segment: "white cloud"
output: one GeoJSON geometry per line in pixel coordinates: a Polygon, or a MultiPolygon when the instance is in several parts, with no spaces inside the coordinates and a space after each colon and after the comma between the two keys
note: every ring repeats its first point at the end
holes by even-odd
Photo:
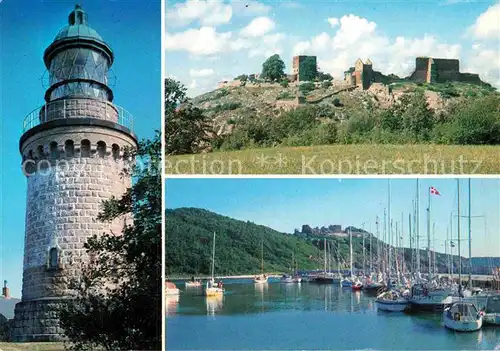
{"type": "Polygon", "coordinates": [[[198,85],[197,84],[196,80],[193,79],[189,85],[188,88],[191,89],[196,89],[198,85]]]}
{"type": "Polygon", "coordinates": [[[200,70],[194,69],[190,69],[189,73],[191,77],[196,78],[200,78],[212,76],[214,74],[214,70],[210,68],[206,68],[204,69],[198,69],[200,70]]]}
{"type": "Polygon", "coordinates": [[[500,39],[500,3],[498,3],[489,7],[486,12],[482,13],[476,20],[475,24],[469,29],[477,39],[492,39],[496,38],[500,39]]]}
{"type": "Polygon", "coordinates": [[[182,26],[187,25],[195,21],[199,21],[200,24],[206,26],[211,26],[229,23],[232,17],[233,11],[232,6],[224,3],[223,1],[217,0],[188,0],[184,3],[176,4],[173,8],[167,9],[166,20],[166,24],[167,28],[173,26],[182,26]]]}
{"type": "Polygon", "coordinates": [[[339,25],[339,21],[338,18],[328,18],[327,20],[331,27],[333,28],[339,25]]]}
{"type": "Polygon", "coordinates": [[[275,25],[274,21],[267,17],[258,17],[253,19],[249,24],[240,31],[241,35],[247,37],[259,37],[264,35],[274,29],[275,25]]]}
{"type": "Polygon", "coordinates": [[[293,51],[293,55],[300,55],[304,54],[311,48],[311,44],[307,41],[301,41],[303,42],[299,42],[294,46],[293,51]]]}
{"type": "Polygon", "coordinates": [[[184,50],[194,55],[211,55],[228,50],[229,42],[231,36],[231,32],[221,33],[217,33],[214,27],[202,27],[199,29],[190,29],[186,31],[172,34],[166,33],[166,50],[173,51],[184,50]]]}

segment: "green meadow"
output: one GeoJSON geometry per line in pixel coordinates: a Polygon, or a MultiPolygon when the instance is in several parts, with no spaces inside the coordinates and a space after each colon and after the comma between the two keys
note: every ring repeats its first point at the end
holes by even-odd
{"type": "Polygon", "coordinates": [[[414,145],[360,144],[343,145],[337,145],[295,147],[263,148],[234,151],[171,156],[166,156],[166,174],[204,174],[208,175],[231,174],[298,174],[302,175],[341,174],[361,175],[378,174],[500,174],[500,147],[496,146],[418,144],[414,145]]]}

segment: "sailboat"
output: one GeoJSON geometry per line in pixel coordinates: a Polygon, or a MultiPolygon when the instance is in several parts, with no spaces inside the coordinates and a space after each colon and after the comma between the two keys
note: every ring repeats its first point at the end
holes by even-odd
{"type": "Polygon", "coordinates": [[[296,272],[295,265],[295,261],[293,253],[292,254],[292,265],[291,274],[284,274],[281,278],[281,282],[286,283],[301,283],[302,279],[296,272]]]}
{"type": "MultiPolygon", "coordinates": [[[[409,302],[408,297],[408,293],[403,290],[398,290],[394,288],[394,285],[391,280],[390,273],[392,270],[391,262],[392,257],[391,252],[391,248],[389,245],[388,256],[388,277],[389,279],[388,286],[390,290],[382,293],[377,296],[375,300],[376,305],[378,310],[393,312],[400,312],[404,311],[408,308],[409,302]]],[[[390,207],[391,203],[391,194],[390,181],[389,179],[388,188],[388,221],[392,224],[390,207]]],[[[389,244],[393,240],[392,232],[392,226],[391,224],[388,229],[388,238],[389,244]]],[[[397,253],[395,259],[396,270],[399,279],[399,271],[397,261],[397,253]]]]}
{"type": "MultiPolygon", "coordinates": [[[[459,282],[460,300],[454,303],[450,306],[444,309],[443,314],[444,323],[445,327],[457,331],[465,332],[468,331],[477,331],[482,327],[483,317],[483,311],[479,311],[474,303],[463,300],[461,273],[461,262],[459,268],[459,282]]],[[[461,258],[460,245],[460,183],[458,178],[457,181],[457,190],[458,208],[457,212],[458,216],[458,250],[459,258],[461,258]]],[[[469,241],[470,243],[471,227],[471,189],[470,178],[469,180],[469,241]]],[[[471,248],[469,244],[469,257],[471,248]]]]}
{"type": "Polygon", "coordinates": [[[263,259],[263,241],[262,239],[261,246],[261,273],[260,275],[255,277],[254,279],[254,283],[257,284],[264,284],[268,282],[268,277],[265,273],[264,275],[263,264],[264,266],[263,259]]]}
{"type": "Polygon", "coordinates": [[[204,291],[204,295],[208,297],[223,295],[225,290],[224,290],[222,286],[222,282],[219,282],[216,286],[214,277],[215,261],[215,237],[216,233],[214,231],[213,238],[213,244],[212,261],[211,278],[206,284],[204,291]]]}
{"type": "Polygon", "coordinates": [[[324,240],[324,268],[323,272],[319,273],[313,278],[312,282],[320,284],[332,284],[334,279],[334,275],[327,271],[327,246],[326,237],[324,240]]]}
{"type": "Polygon", "coordinates": [[[352,256],[352,234],[350,226],[349,229],[349,236],[350,260],[350,277],[348,278],[344,278],[341,283],[342,287],[352,287],[352,286],[354,279],[353,271],[352,256]]]}

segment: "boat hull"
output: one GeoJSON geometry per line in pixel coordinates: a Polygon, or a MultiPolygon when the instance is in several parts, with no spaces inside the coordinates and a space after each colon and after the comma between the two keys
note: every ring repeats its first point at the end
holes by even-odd
{"type": "Polygon", "coordinates": [[[471,332],[479,330],[482,326],[482,318],[480,318],[474,321],[456,321],[445,316],[444,319],[444,323],[446,328],[456,331],[465,332],[471,332]]]}
{"type": "Polygon", "coordinates": [[[408,307],[408,305],[409,305],[407,301],[391,301],[377,300],[376,303],[377,309],[380,310],[392,312],[401,312],[405,311],[408,307]]]}
{"type": "Polygon", "coordinates": [[[174,296],[179,295],[180,291],[178,288],[167,288],[166,291],[166,296],[174,296]]]}
{"type": "Polygon", "coordinates": [[[201,282],[192,282],[186,281],[185,284],[186,287],[193,288],[197,288],[201,287],[201,282]]]}
{"type": "Polygon", "coordinates": [[[254,283],[257,284],[264,284],[268,282],[268,280],[266,279],[254,279],[254,283]]]}
{"type": "Polygon", "coordinates": [[[342,281],[341,283],[342,287],[346,288],[350,288],[352,286],[352,282],[348,281],[342,281]]]}
{"type": "Polygon", "coordinates": [[[204,292],[204,295],[208,297],[219,296],[223,295],[224,293],[224,289],[215,287],[210,287],[212,288],[206,288],[204,292]]]}
{"type": "Polygon", "coordinates": [[[499,325],[500,327],[500,313],[487,313],[483,316],[483,320],[485,324],[495,325],[499,325]]]}

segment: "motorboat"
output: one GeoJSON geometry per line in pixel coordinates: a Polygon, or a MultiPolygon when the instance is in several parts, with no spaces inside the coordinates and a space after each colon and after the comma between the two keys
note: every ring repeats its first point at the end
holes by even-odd
{"type": "Polygon", "coordinates": [[[446,328],[457,331],[464,332],[470,332],[479,330],[482,326],[483,320],[483,312],[478,310],[474,304],[469,302],[461,301],[453,303],[450,307],[445,308],[443,312],[444,324],[446,328]]]}

